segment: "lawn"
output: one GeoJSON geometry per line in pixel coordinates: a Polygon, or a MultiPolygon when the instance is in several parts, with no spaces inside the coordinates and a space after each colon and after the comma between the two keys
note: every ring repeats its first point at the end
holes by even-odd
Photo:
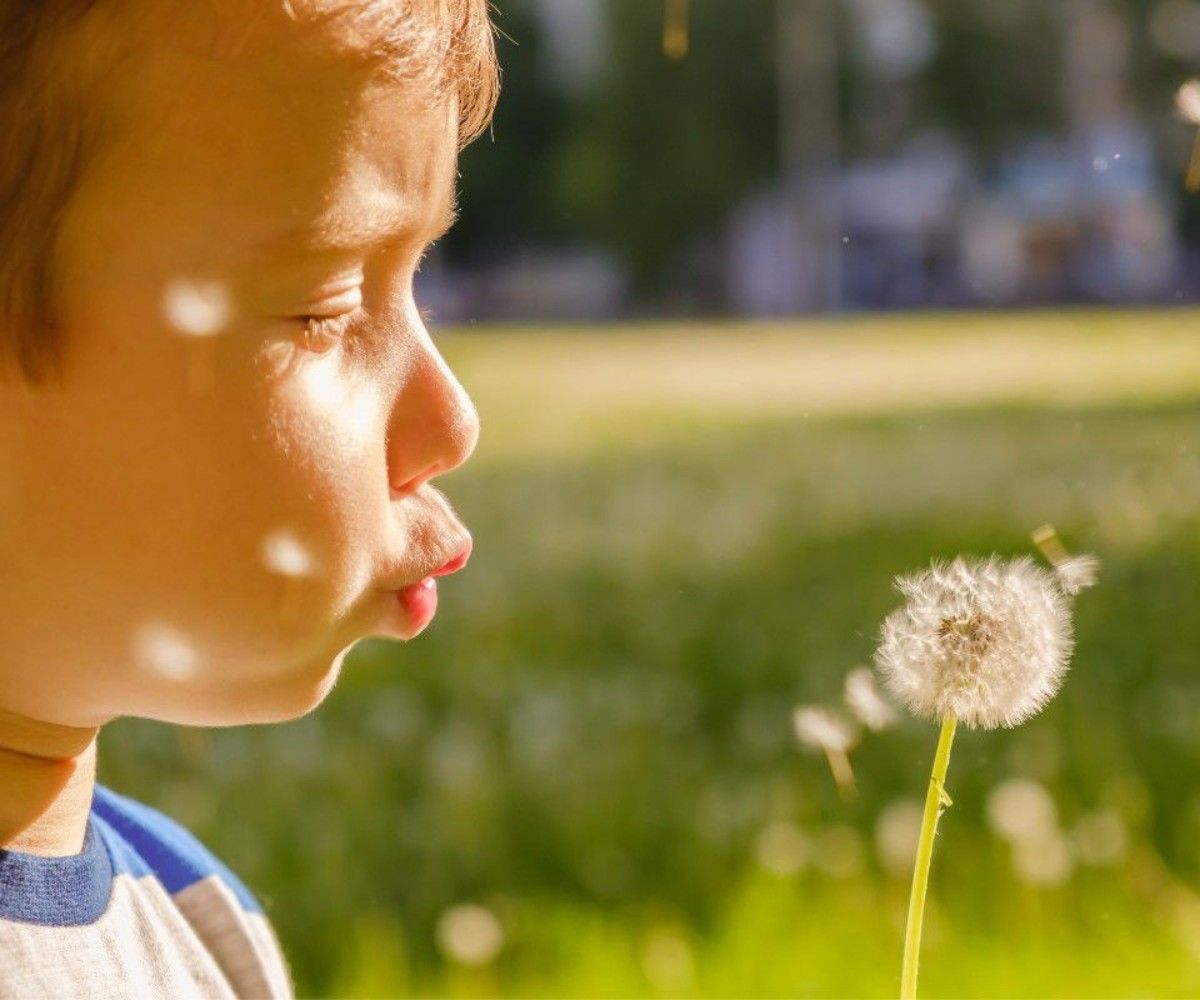
{"type": "Polygon", "coordinates": [[[836,703],[845,671],[870,659],[879,620],[896,602],[890,579],[939,555],[1031,552],[1030,529],[1052,521],[1068,545],[1103,558],[1102,584],[1078,600],[1079,647],[1063,694],[1039,717],[1016,731],[960,735],[931,887],[922,982],[924,996],[1200,996],[1200,674],[1195,667],[1200,641],[1200,315],[1190,312],[1082,312],[937,315],[761,325],[445,331],[439,343],[480,407],[484,430],[475,460],[443,483],[478,542],[469,570],[445,583],[438,621],[414,644],[362,643],[329,700],[314,714],[287,725],[202,732],[122,719],[103,738],[101,778],[166,810],[195,829],[263,898],[292,962],[301,995],[708,996],[888,996],[897,993],[907,876],[887,850],[888,817],[924,792],[936,730],[916,721],[868,738],[853,756],[861,794],[849,803],[836,795],[823,760],[795,746],[789,713],[798,702],[836,703]],[[989,794],[1011,779],[1034,781],[1053,798],[1067,867],[1034,880],[986,820],[989,794]],[[499,920],[504,943],[493,962],[474,968],[447,960],[435,928],[449,906],[482,903],[499,920]],[[1087,848],[1099,815],[1111,833],[1107,852],[1087,848]]]}

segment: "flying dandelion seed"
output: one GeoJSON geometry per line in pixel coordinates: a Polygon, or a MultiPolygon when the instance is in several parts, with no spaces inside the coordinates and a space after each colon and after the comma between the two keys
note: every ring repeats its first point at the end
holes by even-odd
{"type": "Polygon", "coordinates": [[[897,721],[898,715],[891,705],[883,699],[878,690],[873,673],[869,668],[860,667],[853,670],[846,676],[844,684],[844,700],[852,715],[867,729],[876,732],[886,729],[897,721]]]}
{"type": "Polygon", "coordinates": [[[1186,121],[1197,128],[1190,158],[1185,177],[1185,188],[1190,194],[1200,190],[1200,79],[1190,79],[1178,88],[1175,95],[1175,105],[1177,113],[1186,121]]]}
{"type": "Polygon", "coordinates": [[[858,731],[854,724],[841,714],[816,706],[799,706],[794,710],[792,718],[795,735],[801,743],[824,752],[836,785],[843,798],[853,798],[856,794],[856,785],[848,753],[858,741],[858,731]]]}
{"type": "Polygon", "coordinates": [[[185,349],[186,381],[189,391],[195,394],[210,394],[215,387],[216,377],[215,373],[216,365],[214,337],[226,328],[232,316],[232,299],[227,286],[219,282],[200,282],[178,279],[169,283],[164,290],[162,307],[164,316],[173,329],[186,338],[185,349]]]}
{"type": "MultiPolygon", "coordinates": [[[[915,861],[905,937],[901,992],[902,1000],[915,999],[925,898],[937,825],[942,810],[951,803],[944,785],[957,724],[990,728],[1015,726],[1039,711],[1060,688],[1074,645],[1069,589],[1094,583],[1096,563],[1078,564],[1066,576],[1038,567],[1027,557],[1007,561],[995,556],[985,560],[955,559],[949,563],[934,562],[928,570],[896,578],[896,585],[906,603],[885,618],[875,659],[889,690],[916,714],[942,722],[927,794],[915,861]]],[[[1063,866],[1056,845],[1045,848],[1018,863],[1045,864],[1039,872],[1048,882],[1063,866]]],[[[1049,542],[1054,529],[1038,531],[1049,542]]]]}
{"type": "Polygon", "coordinates": [[[133,637],[133,647],[135,656],[145,669],[172,680],[185,680],[196,673],[200,660],[198,652],[181,632],[165,624],[153,622],[137,627],[133,637]]]}
{"type": "Polygon", "coordinates": [[[1098,578],[1100,564],[1098,559],[1090,555],[1072,556],[1063,544],[1052,524],[1045,524],[1034,530],[1031,534],[1032,539],[1057,574],[1060,587],[1070,596],[1074,596],[1084,589],[1094,585],[1098,578]]]}
{"type": "Polygon", "coordinates": [[[499,920],[489,909],[476,904],[462,904],[450,908],[443,913],[437,922],[436,935],[438,943],[444,954],[453,961],[463,966],[482,966],[491,963],[499,953],[504,943],[504,933],[499,920]]]}
{"type": "Polygon", "coordinates": [[[688,28],[688,0],[665,0],[663,35],[663,52],[669,59],[680,60],[686,57],[689,45],[688,28]]]}
{"type": "Polygon", "coordinates": [[[1071,556],[1054,566],[1055,572],[1058,577],[1059,584],[1066,594],[1074,596],[1083,590],[1095,585],[1098,579],[1100,564],[1098,559],[1090,555],[1071,556]]]}

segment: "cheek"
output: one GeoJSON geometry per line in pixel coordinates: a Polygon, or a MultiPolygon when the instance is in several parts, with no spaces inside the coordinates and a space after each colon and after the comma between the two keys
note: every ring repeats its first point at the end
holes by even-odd
{"type": "Polygon", "coordinates": [[[274,381],[263,394],[263,467],[266,502],[262,514],[272,537],[292,537],[312,559],[298,557],[295,561],[315,616],[329,621],[344,616],[375,581],[388,539],[390,503],[386,469],[386,410],[378,388],[365,375],[345,366],[336,351],[326,355],[308,356],[285,377],[274,381]]]}
{"type": "Polygon", "coordinates": [[[0,575],[15,596],[13,612],[41,637],[36,660],[124,663],[131,672],[121,687],[94,691],[98,702],[132,714],[160,714],[159,701],[173,691],[226,696],[303,671],[321,679],[336,651],[365,633],[373,615],[363,598],[377,574],[389,524],[384,447],[385,406],[366,376],[343,371],[333,354],[309,357],[285,376],[266,377],[244,357],[220,359],[216,389],[203,399],[189,396],[174,365],[96,365],[70,396],[44,408],[30,433],[16,503],[1,531],[6,564],[0,575]],[[157,675],[166,687],[145,683],[157,675]],[[131,705],[131,692],[146,701],[131,705]]]}

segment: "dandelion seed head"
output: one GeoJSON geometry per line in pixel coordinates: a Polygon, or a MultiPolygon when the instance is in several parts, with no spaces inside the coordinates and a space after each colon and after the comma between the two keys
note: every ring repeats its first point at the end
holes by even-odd
{"type": "Polygon", "coordinates": [[[1061,587],[1065,593],[1072,596],[1095,584],[1098,578],[1100,562],[1096,557],[1084,554],[1074,556],[1070,556],[1055,564],[1054,569],[1061,587]]]}
{"type": "Polygon", "coordinates": [[[860,667],[853,670],[846,676],[844,684],[844,700],[851,713],[863,726],[873,731],[880,731],[887,728],[897,721],[897,713],[878,691],[873,672],[868,667],[860,667]]]}
{"type": "Polygon", "coordinates": [[[856,728],[851,721],[839,713],[817,706],[798,706],[793,713],[793,727],[797,738],[806,745],[818,749],[845,753],[856,744],[858,735],[856,728]]]}
{"type": "Polygon", "coordinates": [[[896,579],[896,585],[906,603],[885,618],[875,660],[889,691],[915,714],[937,720],[950,716],[966,726],[986,728],[1011,727],[1036,714],[1059,690],[1074,644],[1068,601],[1053,572],[1038,567],[1029,557],[1006,561],[994,556],[982,561],[959,558],[896,579]]]}

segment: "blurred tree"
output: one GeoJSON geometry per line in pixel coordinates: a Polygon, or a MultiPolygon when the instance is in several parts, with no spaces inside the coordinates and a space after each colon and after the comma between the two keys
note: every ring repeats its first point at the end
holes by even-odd
{"type": "Polygon", "coordinates": [[[921,116],[952,131],[969,146],[984,154],[997,152],[1016,137],[1040,129],[1049,129],[1061,120],[1061,106],[1057,98],[1061,66],[1061,35],[1053,4],[1025,0],[936,0],[931,4],[936,15],[938,45],[925,77],[921,116]]]}
{"type": "Polygon", "coordinates": [[[463,208],[462,219],[443,244],[448,260],[462,262],[468,253],[504,258],[516,247],[552,242],[573,232],[573,221],[547,193],[555,188],[554,174],[571,110],[568,101],[544,71],[544,49],[533,0],[506,0],[496,5],[494,20],[499,30],[497,46],[502,69],[502,94],[490,132],[468,147],[461,159],[460,201],[463,208]]]}
{"type": "Polygon", "coordinates": [[[564,213],[577,217],[588,233],[616,252],[629,265],[636,292],[659,293],[698,242],[718,238],[730,206],[753,185],[769,179],[777,167],[777,118],[773,64],[773,4],[761,2],[742,4],[692,3],[687,59],[676,62],[662,57],[662,5],[637,0],[612,0],[608,7],[612,28],[611,70],[596,93],[574,115],[554,173],[555,187],[551,196],[564,213]]]}

